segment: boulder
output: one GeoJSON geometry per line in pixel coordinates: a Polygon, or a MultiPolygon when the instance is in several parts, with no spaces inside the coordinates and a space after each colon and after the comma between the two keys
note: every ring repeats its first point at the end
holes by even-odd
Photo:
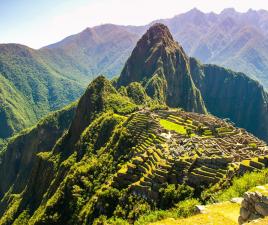
{"type": "Polygon", "coordinates": [[[264,196],[258,192],[246,192],[243,197],[244,197],[243,201],[241,203],[240,213],[240,217],[238,219],[238,223],[241,224],[267,216],[268,216],[268,198],[265,196],[264,196]]]}
{"type": "Polygon", "coordinates": [[[204,213],[206,208],[206,206],[202,205],[196,205],[195,208],[195,212],[198,213],[204,213]]]}
{"type": "Polygon", "coordinates": [[[266,204],[268,205],[268,197],[266,196],[262,196],[261,201],[266,204]]]}
{"type": "Polygon", "coordinates": [[[242,204],[243,200],[243,198],[239,197],[235,197],[237,198],[233,198],[230,200],[233,204],[234,203],[242,204]]]}

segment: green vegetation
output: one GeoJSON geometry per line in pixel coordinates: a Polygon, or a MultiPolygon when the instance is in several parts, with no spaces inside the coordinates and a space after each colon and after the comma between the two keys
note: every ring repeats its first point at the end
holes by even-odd
{"type": "Polygon", "coordinates": [[[164,119],[160,119],[160,125],[164,127],[165,129],[169,130],[173,130],[180,134],[187,134],[187,132],[184,126],[174,123],[164,119]]]}
{"type": "Polygon", "coordinates": [[[205,211],[205,213],[203,213],[195,215],[185,218],[179,218],[175,219],[171,217],[151,223],[151,225],[164,225],[162,224],[169,225],[187,225],[191,224],[198,225],[212,225],[210,224],[217,225],[237,225],[238,218],[240,209],[240,205],[236,203],[226,202],[225,202],[217,204],[211,205],[206,206],[205,211]]]}
{"type": "Polygon", "coordinates": [[[67,77],[59,72],[54,70],[41,59],[39,54],[35,50],[19,45],[11,44],[9,45],[0,45],[0,103],[0,118],[1,122],[0,127],[0,138],[8,138],[10,137],[19,131],[32,125],[48,113],[58,109],[77,99],[81,94],[84,88],[84,86],[73,79],[67,77]]]}
{"type": "Polygon", "coordinates": [[[14,222],[13,225],[27,225],[28,221],[30,218],[29,212],[28,210],[24,210],[18,217],[14,222]]]}
{"type": "Polygon", "coordinates": [[[161,195],[161,200],[160,204],[161,208],[169,208],[173,206],[177,203],[186,199],[189,198],[193,197],[194,191],[194,189],[186,185],[178,185],[176,188],[176,185],[172,184],[171,184],[164,188],[160,189],[159,191],[161,195]]]}
{"type": "Polygon", "coordinates": [[[187,56],[180,46],[174,40],[168,28],[164,24],[154,24],[139,41],[133,51],[131,55],[125,64],[117,83],[117,87],[126,86],[134,82],[139,82],[144,88],[148,96],[161,104],[165,104],[171,107],[181,107],[188,111],[193,111],[203,113],[207,113],[206,108],[199,90],[195,86],[190,74],[190,66],[188,65],[187,56]],[[156,34],[158,38],[154,38],[156,34]],[[179,67],[174,65],[180,65],[179,67]]]}
{"type": "Polygon", "coordinates": [[[159,76],[158,74],[155,74],[146,84],[145,88],[148,95],[152,97],[152,99],[156,100],[162,104],[165,104],[166,102],[166,98],[165,94],[167,87],[167,83],[163,76],[159,76]]]}
{"type": "Polygon", "coordinates": [[[133,100],[135,104],[140,104],[138,105],[146,104],[149,99],[149,98],[146,93],[144,89],[140,83],[136,82],[131,82],[126,88],[127,94],[129,98],[133,100]]]}
{"type": "Polygon", "coordinates": [[[252,188],[259,185],[263,185],[268,183],[268,170],[266,169],[260,172],[255,172],[247,173],[241,177],[234,178],[231,186],[225,190],[220,191],[220,192],[215,194],[214,198],[218,201],[224,201],[229,200],[234,197],[241,197],[245,192],[250,190],[252,188]]]}

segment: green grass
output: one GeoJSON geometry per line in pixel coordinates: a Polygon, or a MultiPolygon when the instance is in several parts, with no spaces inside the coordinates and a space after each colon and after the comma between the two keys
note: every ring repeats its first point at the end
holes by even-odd
{"type": "Polygon", "coordinates": [[[258,192],[265,196],[268,196],[268,184],[264,184],[266,185],[261,185],[260,187],[260,185],[250,189],[249,191],[252,192],[258,192]]]}
{"type": "Polygon", "coordinates": [[[180,134],[185,134],[187,133],[185,127],[181,125],[174,123],[164,119],[160,119],[160,125],[164,128],[168,130],[172,130],[180,134]]]}
{"type": "Polygon", "coordinates": [[[188,217],[194,214],[195,208],[196,205],[201,204],[195,199],[190,199],[179,202],[174,208],[173,208],[169,210],[160,210],[152,211],[140,217],[134,224],[135,225],[144,225],[161,220],[168,218],[179,218],[188,217]]]}

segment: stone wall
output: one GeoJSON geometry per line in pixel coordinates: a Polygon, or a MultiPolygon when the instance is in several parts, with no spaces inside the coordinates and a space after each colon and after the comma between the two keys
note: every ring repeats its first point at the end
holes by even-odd
{"type": "Polygon", "coordinates": [[[244,194],[244,198],[241,204],[240,215],[238,220],[239,224],[242,224],[249,221],[268,216],[268,197],[263,195],[258,192],[247,192],[244,194]]]}

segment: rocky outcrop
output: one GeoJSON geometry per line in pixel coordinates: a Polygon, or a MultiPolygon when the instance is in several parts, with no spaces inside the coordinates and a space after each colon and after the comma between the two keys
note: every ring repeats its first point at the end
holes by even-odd
{"type": "Polygon", "coordinates": [[[238,220],[239,224],[242,224],[249,221],[268,216],[268,197],[261,194],[257,192],[246,192],[244,195],[244,199],[241,204],[240,215],[238,220]]]}

